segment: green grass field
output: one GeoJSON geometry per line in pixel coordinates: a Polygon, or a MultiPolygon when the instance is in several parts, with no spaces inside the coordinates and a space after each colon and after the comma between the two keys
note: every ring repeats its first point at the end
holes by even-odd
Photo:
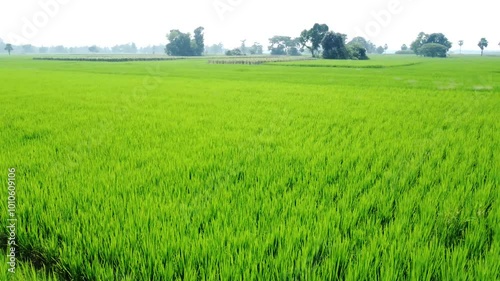
{"type": "MultiPolygon", "coordinates": [[[[371,61],[307,61],[252,65],[212,65],[205,59],[153,62],[102,63],[96,62],[34,61],[27,57],[4,57],[0,57],[0,168],[3,185],[1,219],[7,226],[8,168],[16,167],[18,263],[15,274],[9,274],[7,262],[0,263],[0,280],[134,280],[500,280],[500,58],[467,56],[436,60],[402,56],[375,56],[371,61]]],[[[6,241],[7,229],[2,226],[2,241],[6,241]]]]}

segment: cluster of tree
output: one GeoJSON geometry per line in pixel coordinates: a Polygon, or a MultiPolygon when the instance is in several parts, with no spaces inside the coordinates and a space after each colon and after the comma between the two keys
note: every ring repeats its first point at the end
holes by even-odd
{"type": "Polygon", "coordinates": [[[329,25],[316,23],[312,28],[301,32],[299,37],[293,38],[289,36],[278,35],[269,39],[269,44],[268,49],[272,55],[283,55],[298,56],[303,54],[306,50],[314,57],[321,57],[328,59],[358,59],[363,60],[368,59],[367,54],[377,52],[381,49],[383,54],[387,48],[381,47],[377,48],[373,43],[361,37],[356,37],[346,44],[347,35],[330,31],[329,25]]]}
{"type": "Polygon", "coordinates": [[[367,54],[375,53],[382,54],[388,49],[387,43],[383,48],[382,46],[376,47],[376,45],[362,37],[354,37],[349,43],[345,43],[347,36],[344,34],[337,33],[330,31],[328,25],[316,23],[311,29],[302,31],[299,38],[301,49],[307,48],[313,57],[320,57],[321,53],[324,58],[351,59],[368,59],[367,54]]]}
{"type": "Polygon", "coordinates": [[[328,59],[349,59],[349,51],[348,51],[345,43],[347,35],[331,31],[326,33],[322,41],[321,40],[321,44],[323,51],[323,58],[328,59]]]}
{"type": "Polygon", "coordinates": [[[248,51],[248,49],[246,45],[246,39],[242,40],[241,39],[241,44],[239,49],[242,55],[246,55],[248,51]]]}
{"type": "Polygon", "coordinates": [[[415,54],[413,50],[412,50],[405,44],[404,43],[401,47],[401,50],[397,51],[396,50],[396,54],[406,55],[410,55],[410,54],[414,55],[415,54]]]}
{"type": "Polygon", "coordinates": [[[205,46],[204,45],[204,33],[203,35],[204,27],[199,27],[194,30],[194,38],[191,38],[191,33],[184,33],[178,30],[171,30],[167,35],[168,40],[169,42],[166,46],[165,50],[166,54],[173,56],[199,56],[203,55],[205,46]]]}
{"type": "Polygon", "coordinates": [[[249,47],[246,46],[246,38],[245,40],[241,40],[241,43],[240,47],[232,50],[233,51],[239,50],[241,53],[241,55],[249,55],[247,54],[254,55],[262,55],[263,53],[263,47],[260,43],[256,42],[251,46],[249,47]]]}
{"type": "Polygon", "coordinates": [[[388,46],[386,43],[384,46],[380,46],[375,49],[375,52],[378,54],[383,54],[387,51],[388,47],[388,46]]]}
{"type": "Polygon", "coordinates": [[[138,53],[145,54],[164,54],[165,52],[164,53],[165,46],[163,45],[150,45],[148,46],[139,48],[138,53]]]}
{"type": "Polygon", "coordinates": [[[380,46],[378,47],[370,41],[369,41],[362,37],[356,37],[352,39],[348,44],[357,44],[365,48],[367,53],[370,54],[378,53],[380,54],[384,53],[387,49],[388,47],[386,43],[385,47],[380,46]]]}
{"type": "Polygon", "coordinates": [[[128,43],[130,44],[116,45],[111,48],[111,49],[113,53],[119,53],[134,54],[138,52],[138,49],[135,43],[128,43]]]}
{"type": "MultiPolygon", "coordinates": [[[[80,47],[77,49],[78,53],[85,53],[85,48],[87,48],[88,52],[92,53],[117,54],[150,54],[163,53],[164,47],[163,45],[152,45],[145,47],[138,48],[136,44],[132,42],[132,43],[116,45],[110,48],[108,47],[100,47],[95,45],[88,47],[80,47]]],[[[74,53],[75,49],[70,47],[68,50],[69,53],[74,53]]]]}
{"type": "Polygon", "coordinates": [[[252,55],[262,55],[263,53],[263,47],[260,43],[256,42],[254,42],[254,43],[249,49],[249,53],[252,55]]]}
{"type": "Polygon", "coordinates": [[[239,48],[235,48],[231,50],[227,50],[223,53],[228,56],[242,56],[250,54],[251,55],[262,55],[263,53],[263,47],[260,43],[256,42],[251,46],[249,47],[246,46],[246,40],[242,40],[241,42],[241,46],[239,48]]]}
{"type": "Polygon", "coordinates": [[[361,60],[365,60],[369,59],[367,55],[367,51],[365,47],[358,42],[352,41],[346,44],[347,35],[330,31],[332,32],[327,32],[325,36],[321,42],[322,52],[322,57],[326,59],[346,59],[361,60]]]}
{"type": "Polygon", "coordinates": [[[99,48],[98,46],[94,45],[88,48],[88,51],[92,53],[98,53],[102,52],[107,53],[112,52],[110,53],[125,54],[135,54],[139,52],[139,50],[136,45],[135,43],[130,43],[128,44],[116,45],[112,47],[111,48],[110,50],[106,48],[99,48]]]}
{"type": "Polygon", "coordinates": [[[358,60],[368,60],[369,58],[367,55],[367,49],[362,45],[358,43],[354,42],[350,41],[352,42],[347,43],[347,49],[349,57],[348,56],[349,59],[358,60]]]}
{"type": "MultiPolygon", "coordinates": [[[[483,39],[482,37],[478,43],[478,46],[481,50],[481,55],[482,57],[484,53],[484,49],[487,48],[489,43],[487,39],[483,37],[483,39]]],[[[460,39],[458,43],[460,47],[460,54],[462,51],[462,47],[464,43],[464,41],[460,39]]],[[[500,42],[498,45],[500,46],[500,42]]]]}
{"type": "Polygon", "coordinates": [[[225,53],[225,49],[223,44],[221,43],[217,44],[214,44],[210,46],[205,46],[205,54],[212,55],[218,55],[223,54],[225,53]]]}
{"type": "Polygon", "coordinates": [[[372,52],[375,49],[373,44],[365,39],[360,37],[356,37],[348,43],[346,43],[347,35],[329,30],[329,27],[325,24],[316,24],[311,29],[302,31],[300,36],[299,41],[302,46],[302,49],[307,48],[311,53],[313,57],[319,57],[320,53],[324,59],[344,59],[367,60],[368,58],[367,54],[369,48],[372,52]]]}
{"type": "Polygon", "coordinates": [[[3,50],[8,51],[9,55],[14,51],[18,52],[22,54],[31,54],[38,53],[42,54],[49,53],[71,53],[78,53],[75,51],[79,48],[65,48],[64,46],[42,47],[37,47],[30,44],[15,46],[11,44],[8,43],[1,46],[3,50]]]}
{"type": "MultiPolygon", "coordinates": [[[[411,46],[411,49],[408,48],[406,44],[403,44],[400,51],[397,51],[396,54],[415,54],[428,57],[446,57],[448,52],[452,45],[448,40],[442,33],[426,34],[421,32],[411,46]]],[[[478,41],[478,46],[481,50],[481,55],[483,57],[484,49],[488,47],[489,41],[485,38],[481,38],[479,42],[478,41]]],[[[464,44],[464,40],[459,40],[458,44],[460,48],[460,55],[462,52],[462,47],[464,44]]]]}
{"type": "Polygon", "coordinates": [[[234,48],[236,49],[229,50],[228,49],[225,53],[226,56],[241,56],[246,55],[238,48],[234,48]]]}
{"type": "Polygon", "coordinates": [[[313,27],[308,30],[306,29],[301,32],[299,39],[301,45],[301,49],[307,48],[312,55],[312,57],[320,57],[320,49],[322,45],[322,42],[326,35],[329,31],[328,25],[315,23],[313,27]]]}
{"type": "Polygon", "coordinates": [[[283,55],[298,56],[302,54],[299,52],[300,44],[300,38],[292,38],[289,36],[274,36],[269,39],[269,44],[268,49],[272,55],[283,55]]]}
{"type": "Polygon", "coordinates": [[[418,55],[428,57],[446,57],[449,50],[452,46],[452,43],[447,39],[445,35],[441,33],[437,33],[427,34],[423,32],[420,32],[417,37],[415,41],[413,41],[410,47],[413,52],[418,55]]]}
{"type": "MultiPolygon", "coordinates": [[[[75,54],[96,53],[110,53],[133,54],[137,53],[154,54],[163,50],[169,55],[178,56],[200,56],[204,54],[224,54],[232,56],[247,55],[263,55],[263,46],[256,42],[250,47],[246,47],[246,40],[241,40],[241,47],[226,51],[222,43],[204,47],[204,27],[198,27],[194,32],[193,39],[190,33],[183,33],[178,30],[171,30],[167,37],[169,41],[165,48],[161,45],[138,48],[135,43],[116,45],[110,48],[97,46],[67,47],[61,45],[49,47],[37,47],[29,44],[18,46],[6,43],[0,38],[0,50],[5,50],[10,54],[14,51],[26,54],[35,53],[71,53],[75,54]]],[[[388,45],[375,47],[376,45],[362,37],[356,37],[346,44],[347,35],[330,31],[328,25],[316,23],[311,29],[302,31],[299,37],[293,38],[289,36],[275,36],[269,39],[268,49],[272,55],[282,55],[299,56],[306,52],[310,53],[314,57],[321,57],[331,59],[368,59],[367,54],[374,53],[383,54],[388,50],[388,45]]],[[[421,32],[409,47],[405,44],[401,45],[401,50],[395,54],[414,54],[429,57],[446,57],[453,44],[441,33],[428,34],[421,32]]],[[[489,43],[485,38],[481,38],[478,44],[482,56],[489,43]]],[[[458,43],[461,54],[464,41],[460,39],[458,43]]]]}
{"type": "Polygon", "coordinates": [[[157,52],[163,53],[164,45],[142,47],[144,48],[138,48],[135,43],[116,45],[110,48],[108,47],[99,47],[95,45],[91,46],[67,47],[61,45],[48,47],[39,47],[28,44],[17,46],[11,44],[7,44],[0,38],[0,50],[6,50],[9,54],[14,51],[21,54],[50,54],[48,53],[57,54],[78,54],[99,53],[110,54],[114,53],[125,54],[134,54],[138,53],[149,54],[153,54],[157,52]]]}

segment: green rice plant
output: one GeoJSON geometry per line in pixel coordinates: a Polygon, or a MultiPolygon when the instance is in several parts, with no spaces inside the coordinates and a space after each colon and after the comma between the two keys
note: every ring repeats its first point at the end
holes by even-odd
{"type": "MultiPolygon", "coordinates": [[[[305,67],[301,64],[345,64],[319,60],[279,65],[208,64],[206,58],[148,62],[87,63],[76,61],[45,61],[22,57],[0,57],[0,148],[0,171],[15,167],[17,172],[18,263],[16,276],[9,275],[6,263],[1,266],[0,279],[37,280],[419,280],[500,280],[500,211],[498,187],[500,183],[500,107],[498,58],[460,57],[441,60],[380,55],[365,63],[384,66],[379,68],[364,67],[358,61],[346,62],[345,67],[305,67]]],[[[3,203],[0,218],[5,222],[9,213],[3,203]]],[[[0,232],[3,242],[8,234],[4,227],[0,232]]]]}

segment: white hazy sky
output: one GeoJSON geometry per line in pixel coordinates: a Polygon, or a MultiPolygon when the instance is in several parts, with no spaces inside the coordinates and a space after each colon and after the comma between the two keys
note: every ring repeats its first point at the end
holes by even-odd
{"type": "Polygon", "coordinates": [[[315,22],[328,24],[331,30],[347,34],[349,38],[361,35],[378,45],[388,44],[390,49],[399,49],[403,43],[410,44],[421,30],[427,33],[443,32],[454,45],[453,49],[458,48],[457,40],[465,40],[464,49],[478,50],[477,43],[481,37],[486,37],[490,43],[488,50],[499,50],[500,34],[498,13],[500,6],[498,0],[454,1],[420,0],[371,0],[343,1],[311,0],[306,1],[264,0],[181,0],[175,1],[145,0],[135,1],[121,0],[0,0],[0,38],[15,44],[31,44],[39,46],[63,45],[68,46],[89,45],[110,46],[134,41],[139,46],[167,43],[165,35],[172,29],[179,29],[185,32],[191,32],[198,26],[205,26],[205,38],[206,44],[222,42],[226,48],[238,47],[241,39],[247,39],[247,45],[251,45],[255,40],[267,46],[268,39],[274,35],[298,36],[303,29],[312,27],[315,22]]]}

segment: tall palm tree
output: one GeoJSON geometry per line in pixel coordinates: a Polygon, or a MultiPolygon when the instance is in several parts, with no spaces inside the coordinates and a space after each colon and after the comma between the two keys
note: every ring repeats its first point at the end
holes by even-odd
{"type": "Polygon", "coordinates": [[[462,51],[462,45],[463,47],[464,41],[463,40],[459,40],[458,45],[459,43],[460,49],[460,55],[462,51]]]}
{"type": "Polygon", "coordinates": [[[488,42],[485,38],[481,38],[481,39],[478,44],[479,48],[480,46],[481,52],[481,56],[483,56],[484,48],[488,47],[488,42]]]}
{"type": "Polygon", "coordinates": [[[6,44],[5,50],[9,53],[10,56],[11,52],[12,51],[14,50],[12,44],[6,44]]]}

